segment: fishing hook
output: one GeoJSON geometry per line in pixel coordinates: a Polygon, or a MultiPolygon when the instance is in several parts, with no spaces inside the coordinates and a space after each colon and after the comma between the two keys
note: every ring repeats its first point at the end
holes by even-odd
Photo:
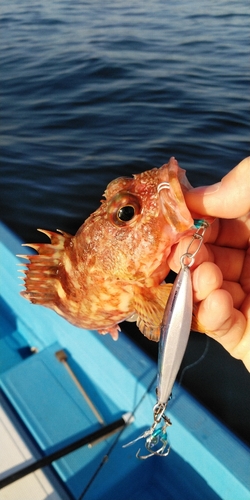
{"type": "Polygon", "coordinates": [[[139,459],[144,460],[154,455],[162,456],[166,456],[168,455],[170,450],[170,446],[168,444],[167,433],[166,429],[168,425],[171,425],[167,422],[162,426],[160,428],[156,429],[146,438],[145,445],[146,450],[149,452],[147,455],[140,455],[141,448],[140,447],[135,456],[139,459]],[[162,443],[161,447],[157,449],[153,449],[160,443],[162,443]],[[166,447],[167,449],[166,453],[165,451],[166,447]]]}
{"type": "Polygon", "coordinates": [[[167,456],[170,450],[170,446],[168,445],[167,432],[167,427],[171,425],[171,421],[166,416],[164,413],[166,406],[165,404],[162,405],[156,404],[153,409],[154,415],[154,421],[151,427],[145,431],[141,435],[125,445],[123,447],[129,446],[141,439],[145,439],[145,447],[148,452],[148,455],[140,455],[141,448],[138,449],[136,456],[139,459],[144,460],[154,455],[161,456],[167,456]],[[161,420],[165,420],[163,424],[161,424],[161,420]],[[157,448],[157,446],[162,443],[163,444],[157,448]],[[165,453],[166,447],[167,451],[165,453]]]}

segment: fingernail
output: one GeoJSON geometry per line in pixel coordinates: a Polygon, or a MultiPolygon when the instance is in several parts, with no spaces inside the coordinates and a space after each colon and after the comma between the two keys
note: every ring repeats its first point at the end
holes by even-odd
{"type": "Polygon", "coordinates": [[[192,193],[197,194],[209,195],[214,193],[218,191],[221,185],[221,181],[217,183],[209,186],[200,186],[189,191],[192,193]]]}

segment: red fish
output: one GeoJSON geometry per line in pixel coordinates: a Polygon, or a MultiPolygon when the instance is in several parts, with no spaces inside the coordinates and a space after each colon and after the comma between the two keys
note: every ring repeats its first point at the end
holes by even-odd
{"type": "Polygon", "coordinates": [[[61,231],[55,232],[41,230],[52,240],[47,244],[27,244],[39,254],[21,256],[29,259],[24,279],[25,291],[21,292],[24,297],[34,304],[39,304],[52,309],[71,323],[81,328],[96,330],[102,334],[110,333],[114,339],[118,339],[119,323],[125,320],[136,322],[141,332],[152,340],[159,341],[161,320],[172,285],[163,282],[169,271],[167,260],[171,247],[181,239],[188,231],[192,235],[194,222],[186,206],[183,193],[191,187],[184,172],[175,159],[171,158],[168,164],[136,175],[131,178],[123,177],[113,180],[107,187],[100,207],[87,219],[74,236],[61,231]]]}

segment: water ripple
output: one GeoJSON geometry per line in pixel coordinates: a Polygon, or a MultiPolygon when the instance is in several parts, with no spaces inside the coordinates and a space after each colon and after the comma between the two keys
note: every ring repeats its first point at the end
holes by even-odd
{"type": "Polygon", "coordinates": [[[191,4],[187,1],[167,2],[156,0],[153,10],[150,0],[124,3],[118,0],[102,3],[98,0],[71,3],[61,0],[52,3],[47,0],[34,3],[3,0],[2,4],[1,83],[2,116],[1,127],[1,217],[22,236],[28,239],[37,225],[63,228],[69,230],[95,209],[107,183],[114,177],[161,165],[171,155],[175,155],[188,172],[193,184],[213,182],[249,152],[249,64],[248,57],[249,15],[247,2],[227,1],[221,0],[209,8],[197,1],[191,4]]]}

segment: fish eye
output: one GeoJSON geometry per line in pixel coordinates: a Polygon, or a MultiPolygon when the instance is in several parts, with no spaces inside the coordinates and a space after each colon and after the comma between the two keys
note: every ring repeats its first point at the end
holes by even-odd
{"type": "Polygon", "coordinates": [[[135,213],[135,208],[131,205],[126,205],[118,210],[117,214],[117,218],[121,221],[125,222],[129,221],[134,217],[135,213]]]}
{"type": "Polygon", "coordinates": [[[110,221],[114,224],[118,226],[125,226],[131,224],[135,220],[136,216],[140,214],[141,210],[141,205],[139,197],[133,194],[128,192],[123,191],[118,193],[113,197],[109,203],[108,208],[108,216],[110,221]]]}

